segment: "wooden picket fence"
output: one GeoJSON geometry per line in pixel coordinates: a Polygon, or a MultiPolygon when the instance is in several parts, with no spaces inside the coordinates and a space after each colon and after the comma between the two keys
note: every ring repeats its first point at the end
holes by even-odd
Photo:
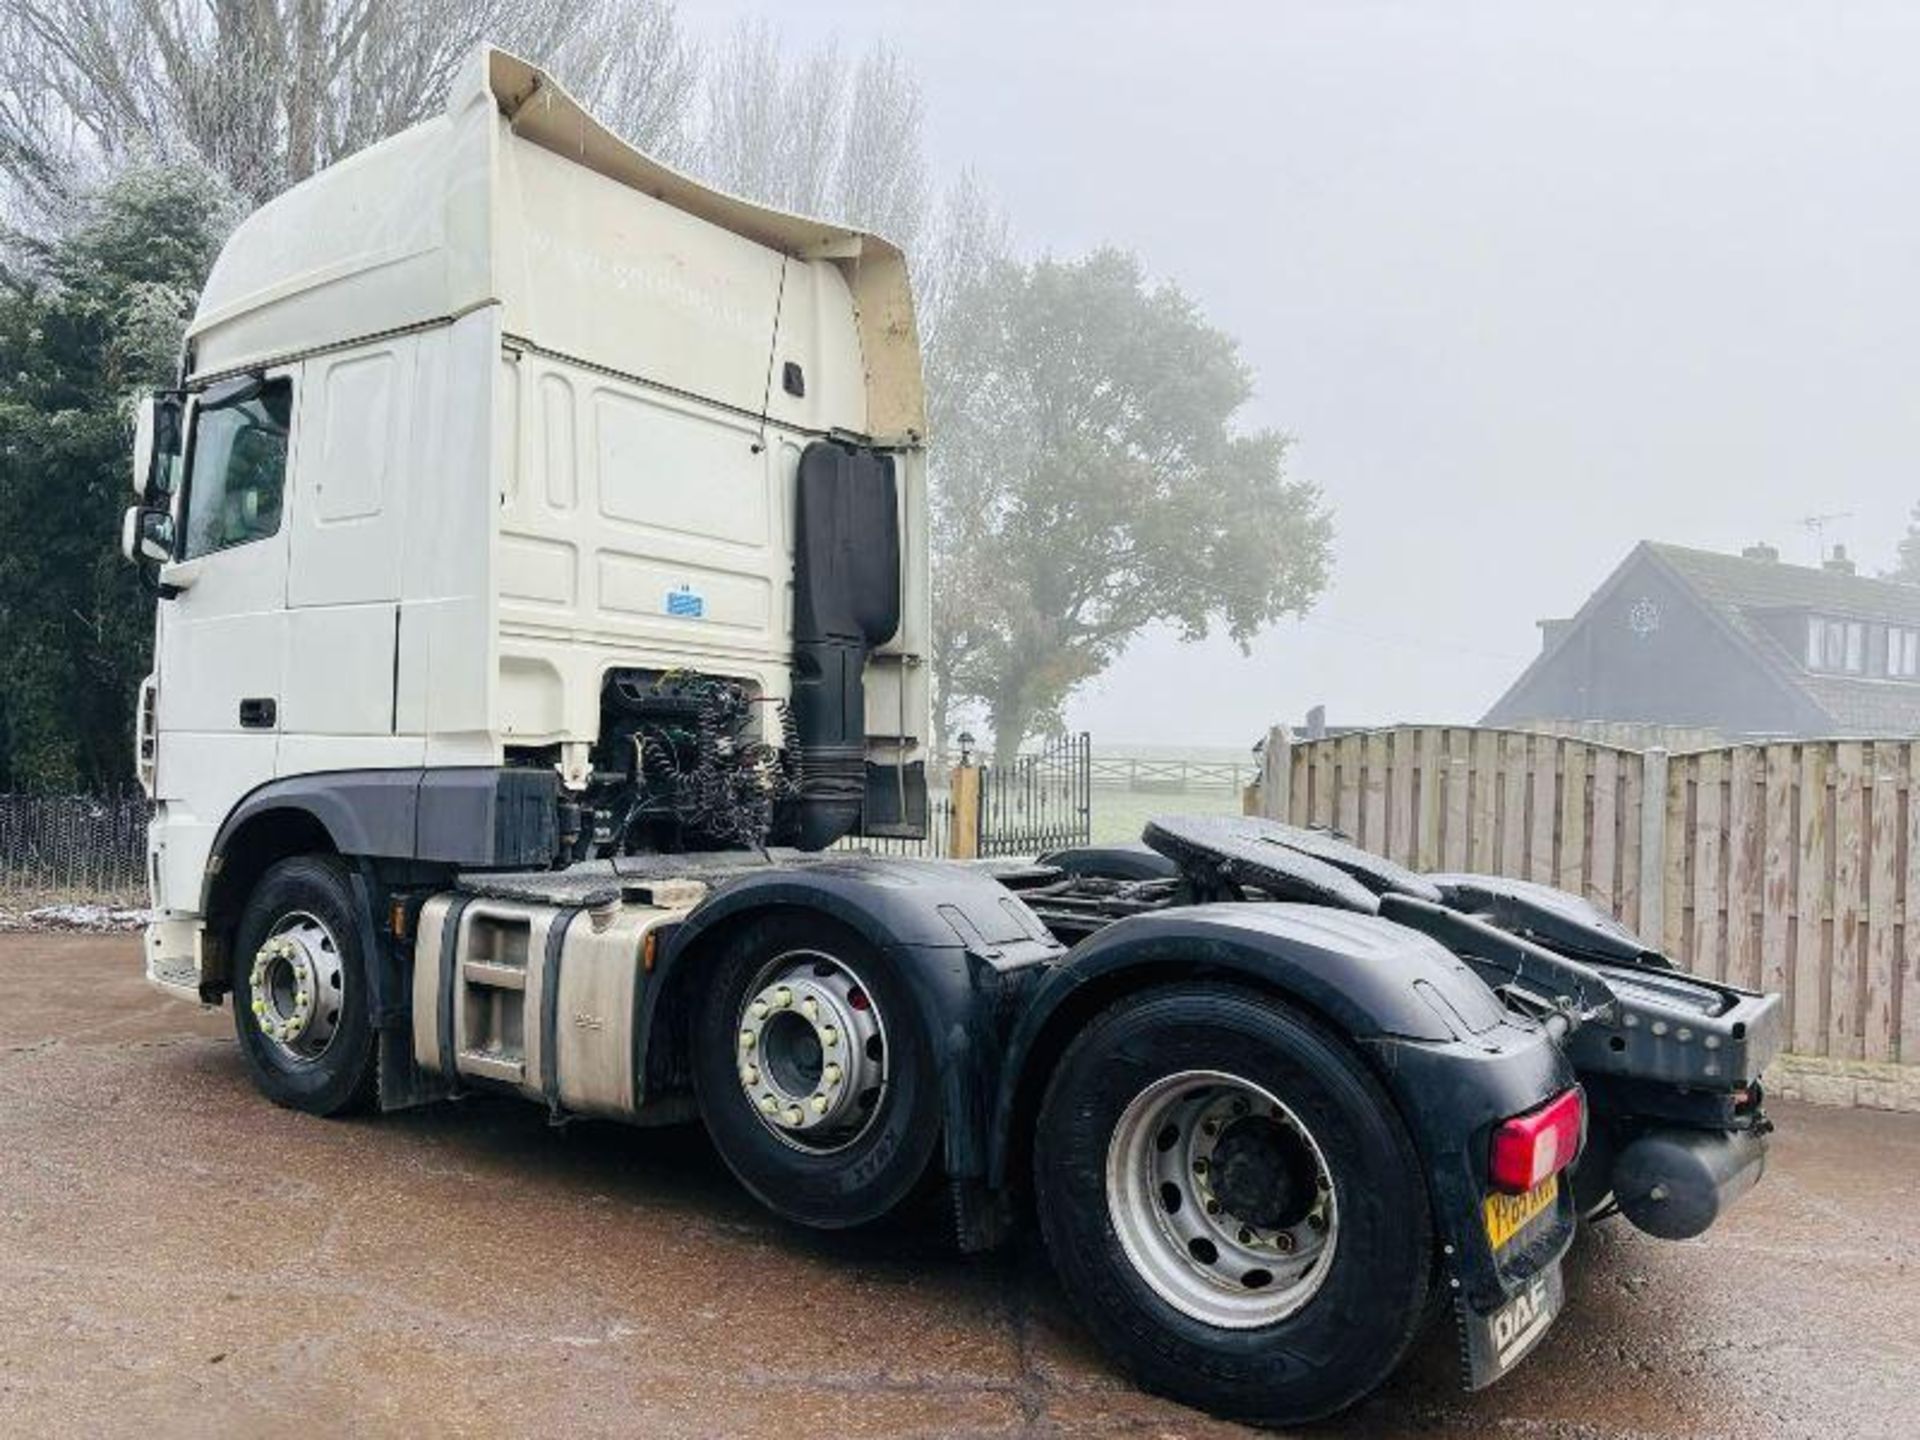
{"type": "Polygon", "coordinates": [[[1813,740],[1740,745],[1683,752],[1627,749],[1566,736],[1482,728],[1403,726],[1299,742],[1281,728],[1268,736],[1258,802],[1260,813],[1339,830],[1363,846],[1420,870],[1474,870],[1533,880],[1582,894],[1614,913],[1686,968],[1736,984],[1785,994],[1794,1052],[1836,1059],[1920,1064],[1920,912],[1909,926],[1909,905],[1920,901],[1920,741],[1813,740]]]}

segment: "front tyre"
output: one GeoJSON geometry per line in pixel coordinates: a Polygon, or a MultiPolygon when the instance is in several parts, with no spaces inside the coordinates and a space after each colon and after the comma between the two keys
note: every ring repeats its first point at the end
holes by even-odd
{"type": "Polygon", "coordinates": [[[367,1107],[375,1097],[377,1048],[366,1001],[367,975],[352,889],[344,866],[331,856],[302,856],[280,861],[265,872],[248,900],[235,934],[233,1005],[237,1039],[255,1084],[276,1104],[324,1116],[367,1107]]]}
{"type": "Polygon", "coordinates": [[[816,1229],[845,1228],[878,1219],[907,1197],[925,1172],[941,1128],[931,1052],[910,989],[893,962],[855,934],[816,915],[787,912],[756,919],[734,935],[716,956],[693,1021],[692,1070],[700,1112],[716,1147],[733,1172],[770,1210],[816,1229]]]}
{"type": "Polygon", "coordinates": [[[1432,1225],[1419,1160],[1392,1104],[1356,1056],[1320,1026],[1276,1000],[1222,985],[1157,989],[1121,1001],[1099,1015],[1071,1045],[1050,1080],[1035,1132],[1035,1177],[1040,1227],[1063,1286],[1107,1350],[1148,1388],[1225,1417],[1293,1425],[1326,1416],[1373,1391],[1399,1363],[1423,1319],[1432,1277],[1432,1225]]]}

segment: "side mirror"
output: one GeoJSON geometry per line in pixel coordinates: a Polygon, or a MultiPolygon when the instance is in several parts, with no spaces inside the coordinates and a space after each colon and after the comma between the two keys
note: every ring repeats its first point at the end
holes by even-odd
{"type": "Polygon", "coordinates": [[[158,497],[171,494],[174,487],[175,469],[181,453],[181,422],[185,399],[179,392],[163,391],[142,398],[137,409],[133,452],[132,479],[134,494],[149,504],[158,497]]]}
{"type": "Polygon", "coordinates": [[[172,514],[164,510],[135,505],[127,510],[123,518],[121,549],[127,559],[137,564],[167,564],[174,558],[175,536],[172,514]]]}

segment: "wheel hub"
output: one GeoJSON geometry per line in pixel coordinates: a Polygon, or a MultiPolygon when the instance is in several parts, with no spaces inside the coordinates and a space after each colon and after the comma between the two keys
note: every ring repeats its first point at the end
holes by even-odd
{"type": "Polygon", "coordinates": [[[1220,1132],[1218,1142],[1212,1149],[1205,1178],[1224,1212],[1264,1231],[1291,1229],[1305,1219],[1317,1200],[1313,1155],[1297,1131],[1270,1118],[1251,1114],[1233,1120],[1220,1132]]]}
{"type": "Polygon", "coordinates": [[[886,1048],[881,1016],[858,977],[841,962],[822,953],[782,955],[758,976],[739,1015],[736,1054],[739,1084],[756,1115],[785,1142],[813,1151],[837,1150],[858,1137],[875,1111],[886,1083],[886,1048]]]}
{"type": "Polygon", "coordinates": [[[1168,1303],[1194,1318],[1227,1328],[1251,1328],[1279,1321],[1308,1302],[1324,1280],[1337,1238],[1338,1214],[1329,1171],[1318,1144],[1292,1111],[1259,1085],[1221,1072],[1189,1071],[1165,1077],[1144,1089],[1123,1111],[1109,1144],[1106,1197],[1116,1233],[1137,1273],[1168,1303]]]}
{"type": "Polygon", "coordinates": [[[255,953],[248,980],[250,1007],[258,1029],[271,1045],[293,1060],[309,1061],[324,1053],[337,1031],[344,998],[339,945],[326,925],[309,914],[297,913],[280,919],[255,953]]]}

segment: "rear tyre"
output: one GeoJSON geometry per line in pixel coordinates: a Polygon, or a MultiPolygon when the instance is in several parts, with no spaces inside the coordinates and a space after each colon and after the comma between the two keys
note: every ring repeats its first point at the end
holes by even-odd
{"type": "Polygon", "coordinates": [[[277,1104],[323,1117],[369,1107],[375,1099],[377,1050],[367,1002],[367,975],[354,896],[345,867],[332,856],[302,856],[280,861],[265,872],[248,900],[235,933],[233,1004],[236,1033],[246,1064],[258,1088],[277,1104]]]}
{"type": "Polygon", "coordinates": [[[1145,1387],[1223,1417],[1295,1425],[1331,1414],[1368,1394],[1397,1367],[1423,1320],[1432,1280],[1433,1231],[1420,1162],[1392,1104],[1355,1055],[1317,1024],[1275,1000],[1226,986],[1158,989],[1127,998],[1099,1015],[1071,1045],[1047,1085],[1035,1137],[1035,1182],[1041,1232],[1065,1290],[1105,1348],[1145,1387]]]}
{"type": "Polygon", "coordinates": [[[906,1198],[926,1171],[941,1129],[932,1055],[911,991],[893,963],[849,930],[815,915],[790,912],[754,920],[730,939],[716,957],[695,1013],[691,1060],[696,1094],[704,1123],[725,1163],[760,1201],[787,1219],[816,1228],[842,1229],[879,1219],[906,1198]]]}

